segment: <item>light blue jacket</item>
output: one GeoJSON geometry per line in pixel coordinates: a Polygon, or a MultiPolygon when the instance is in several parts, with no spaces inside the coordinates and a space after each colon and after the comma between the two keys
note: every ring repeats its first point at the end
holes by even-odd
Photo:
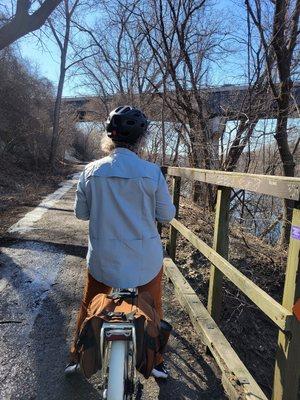
{"type": "Polygon", "coordinates": [[[136,287],[147,283],[154,278],[162,267],[163,255],[162,245],[155,222],[170,222],[175,217],[175,208],[172,202],[165,179],[158,165],[143,160],[130,150],[123,148],[116,148],[110,155],[87,165],[80,177],[76,191],[75,210],[76,217],[83,220],[89,220],[89,240],[87,262],[90,274],[97,280],[113,287],[136,287]]]}

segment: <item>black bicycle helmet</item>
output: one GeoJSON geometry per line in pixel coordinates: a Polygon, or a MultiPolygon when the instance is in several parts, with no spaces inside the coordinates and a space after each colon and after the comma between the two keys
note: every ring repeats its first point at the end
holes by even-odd
{"type": "Polygon", "coordinates": [[[107,134],[113,141],[120,142],[130,143],[132,144],[136,142],[138,138],[146,132],[149,122],[147,118],[143,112],[136,108],[129,106],[120,106],[114,110],[110,113],[106,122],[106,128],[107,134]]]}

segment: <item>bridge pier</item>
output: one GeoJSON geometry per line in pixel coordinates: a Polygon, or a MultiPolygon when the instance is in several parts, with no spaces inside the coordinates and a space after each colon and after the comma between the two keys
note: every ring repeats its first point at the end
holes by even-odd
{"type": "Polygon", "coordinates": [[[224,116],[216,116],[210,119],[209,120],[209,127],[212,149],[213,156],[212,163],[212,169],[219,169],[220,165],[220,154],[219,150],[220,146],[220,140],[224,133],[226,128],[226,124],[228,120],[228,118],[224,116]]]}

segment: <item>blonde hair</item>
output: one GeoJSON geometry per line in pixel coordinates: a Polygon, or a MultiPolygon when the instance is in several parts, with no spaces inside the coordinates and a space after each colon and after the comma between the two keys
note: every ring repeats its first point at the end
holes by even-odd
{"type": "Polygon", "coordinates": [[[144,144],[145,135],[141,136],[134,144],[130,144],[125,142],[121,142],[113,141],[105,132],[101,140],[101,149],[103,153],[108,154],[112,152],[115,148],[120,147],[126,148],[136,153],[138,153],[140,149],[144,144]]]}

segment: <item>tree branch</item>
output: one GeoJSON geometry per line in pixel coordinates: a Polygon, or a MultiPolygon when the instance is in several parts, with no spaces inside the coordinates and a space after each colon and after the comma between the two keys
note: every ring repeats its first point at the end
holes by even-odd
{"type": "Polygon", "coordinates": [[[25,35],[38,29],[44,24],[46,20],[62,0],[45,0],[43,4],[33,13],[29,14],[30,5],[30,1],[26,0],[18,0],[17,5],[16,13],[12,19],[6,24],[0,28],[0,50],[1,50],[25,35]]]}

